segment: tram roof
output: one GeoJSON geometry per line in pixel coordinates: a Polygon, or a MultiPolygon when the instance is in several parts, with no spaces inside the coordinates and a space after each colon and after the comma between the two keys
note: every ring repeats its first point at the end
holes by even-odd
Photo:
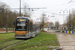
{"type": "Polygon", "coordinates": [[[23,17],[16,17],[19,18],[26,18],[30,20],[33,20],[31,18],[22,16],[23,17]]]}
{"type": "Polygon", "coordinates": [[[25,16],[19,17],[21,16],[17,17],[18,18],[30,18],[28,17],[23,17],[25,16]]]}

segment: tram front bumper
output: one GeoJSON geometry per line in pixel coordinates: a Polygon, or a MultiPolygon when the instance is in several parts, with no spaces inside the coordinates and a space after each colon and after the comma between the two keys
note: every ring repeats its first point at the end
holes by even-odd
{"type": "Polygon", "coordinates": [[[25,35],[15,35],[15,38],[26,38],[25,35]]]}

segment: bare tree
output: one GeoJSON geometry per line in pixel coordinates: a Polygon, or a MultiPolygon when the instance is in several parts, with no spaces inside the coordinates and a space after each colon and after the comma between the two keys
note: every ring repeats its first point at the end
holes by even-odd
{"type": "Polygon", "coordinates": [[[59,22],[55,22],[55,26],[58,30],[59,26],[59,22]]]}
{"type": "Polygon", "coordinates": [[[55,24],[52,22],[50,22],[49,25],[52,26],[55,24]]]}
{"type": "Polygon", "coordinates": [[[70,26],[71,24],[71,28],[74,29],[75,25],[75,10],[73,10],[71,14],[67,17],[66,21],[68,22],[66,24],[69,30],[70,26]]]}
{"type": "Polygon", "coordinates": [[[2,11],[0,11],[0,27],[2,27],[6,26],[6,8],[8,11],[9,9],[8,10],[9,7],[9,6],[3,2],[0,2],[0,9],[2,9],[2,11]]]}
{"type": "Polygon", "coordinates": [[[15,20],[18,15],[18,13],[17,12],[13,12],[10,10],[10,6],[2,2],[0,4],[0,9],[2,9],[2,11],[0,11],[0,28],[5,27],[6,27],[7,16],[7,12],[8,12],[8,27],[13,27],[13,24],[15,20]],[[6,11],[6,10],[7,10],[8,11],[6,11]]]}
{"type": "Polygon", "coordinates": [[[41,16],[41,24],[42,30],[44,30],[45,18],[46,14],[44,12],[41,16]]]}

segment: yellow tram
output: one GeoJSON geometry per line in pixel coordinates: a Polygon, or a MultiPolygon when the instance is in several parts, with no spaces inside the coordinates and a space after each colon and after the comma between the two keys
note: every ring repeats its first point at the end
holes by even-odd
{"type": "Polygon", "coordinates": [[[40,33],[40,25],[35,22],[31,19],[26,17],[17,17],[15,24],[15,38],[27,38],[34,37],[38,34],[40,33]]]}

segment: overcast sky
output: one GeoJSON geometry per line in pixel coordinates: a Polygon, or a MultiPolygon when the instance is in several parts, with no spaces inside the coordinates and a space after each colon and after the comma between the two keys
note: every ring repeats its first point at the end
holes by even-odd
{"type": "MultiPolygon", "coordinates": [[[[66,17],[67,15],[64,15],[64,19],[63,19],[63,15],[60,15],[60,13],[59,12],[61,12],[61,14],[63,14],[63,10],[65,10],[65,14],[69,14],[66,12],[69,11],[69,10],[72,11],[72,9],[75,9],[74,7],[75,7],[75,2],[68,3],[69,1],[71,1],[71,0],[21,0],[22,1],[22,8],[25,3],[30,7],[32,8],[42,8],[42,7],[46,7],[46,9],[40,9],[33,12],[33,14],[32,14],[32,18],[34,18],[34,21],[36,18],[40,17],[42,13],[45,12],[48,15],[46,17],[48,17],[50,19],[48,20],[49,22],[54,22],[55,23],[55,21],[59,21],[60,22],[60,24],[63,24],[63,20],[66,19],[66,17]],[[55,14],[52,14],[52,13],[55,13],[55,14]],[[54,17],[51,17],[51,16],[54,16],[54,17]],[[58,14],[56,15],[56,14],[58,14]],[[48,16],[49,16],[49,17],[48,16]]],[[[9,5],[11,8],[19,8],[19,0],[0,0],[1,2],[5,2],[6,4],[9,5]]],[[[75,1],[75,0],[72,0],[75,1]]]]}

